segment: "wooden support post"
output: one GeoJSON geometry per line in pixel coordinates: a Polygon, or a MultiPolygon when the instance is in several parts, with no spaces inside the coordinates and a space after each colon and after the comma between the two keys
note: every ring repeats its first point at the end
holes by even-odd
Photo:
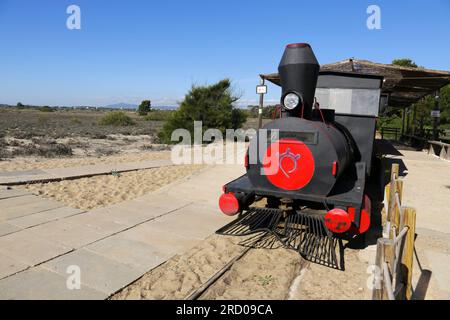
{"type": "MultiPolygon", "coordinates": [[[[390,269],[392,270],[393,261],[394,255],[394,248],[393,241],[389,239],[383,238],[378,238],[377,243],[376,259],[375,263],[376,267],[375,272],[375,277],[380,276],[383,272],[383,267],[384,261],[388,263],[390,269]]],[[[380,281],[376,283],[373,289],[372,298],[374,300],[383,300],[388,299],[388,295],[385,288],[384,277],[389,276],[384,274],[380,281]]]]}
{"type": "Polygon", "coordinates": [[[409,106],[406,110],[405,108],[406,114],[406,133],[409,134],[410,134],[410,114],[411,112],[409,106]]]}
{"type": "Polygon", "coordinates": [[[395,192],[398,194],[399,202],[398,204],[395,198],[395,194],[394,197],[395,201],[393,213],[393,225],[396,227],[397,233],[401,231],[401,220],[400,222],[401,216],[401,210],[402,197],[403,185],[403,181],[399,179],[396,179],[395,184],[395,192]]]}
{"type": "Polygon", "coordinates": [[[407,107],[403,108],[402,113],[402,123],[401,132],[401,136],[404,135],[405,131],[405,127],[406,115],[406,108],[407,107]]]}
{"type": "MultiPolygon", "coordinates": [[[[438,141],[439,139],[439,117],[433,117],[433,140],[438,141]]],[[[440,109],[439,103],[440,99],[439,94],[441,93],[438,91],[436,91],[435,98],[435,104],[433,110],[434,111],[439,111],[440,109]]]]}
{"type": "Polygon", "coordinates": [[[386,203],[387,200],[387,204],[388,205],[384,204],[382,211],[382,217],[383,235],[384,237],[388,237],[388,233],[387,226],[389,220],[388,219],[388,213],[390,193],[390,184],[387,184],[385,188],[384,194],[385,200],[384,200],[386,203]]]}
{"type": "Polygon", "coordinates": [[[394,224],[395,196],[397,182],[396,181],[398,177],[399,169],[399,164],[393,164],[391,168],[391,175],[388,198],[388,206],[387,219],[386,217],[387,223],[387,227],[386,231],[390,234],[390,229],[392,225],[393,222],[394,224]]]}
{"type": "Polygon", "coordinates": [[[405,239],[402,257],[402,265],[400,269],[402,282],[405,284],[405,298],[410,301],[412,293],[412,283],[413,265],[414,247],[415,235],[416,215],[416,211],[414,208],[404,207],[404,212],[402,224],[408,227],[409,229],[405,239]]]}

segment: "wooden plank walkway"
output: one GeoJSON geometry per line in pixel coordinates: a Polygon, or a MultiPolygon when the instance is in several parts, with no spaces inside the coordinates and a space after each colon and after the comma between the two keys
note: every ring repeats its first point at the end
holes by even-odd
{"type": "Polygon", "coordinates": [[[245,170],[240,166],[230,166],[222,165],[209,167],[197,175],[189,177],[165,187],[157,191],[134,200],[86,212],[61,206],[55,208],[46,200],[15,190],[0,190],[1,197],[0,204],[0,230],[4,230],[0,238],[0,299],[105,299],[173,256],[192,247],[232,219],[220,213],[217,204],[223,184],[239,176],[245,170]],[[80,269],[81,289],[70,290],[67,285],[73,266],[80,269]],[[46,211],[43,204],[38,211],[38,204],[29,205],[30,201],[44,203],[48,206],[46,211]],[[16,199],[11,202],[14,209],[9,209],[1,203],[16,199]],[[12,214],[14,210],[18,210],[19,214],[12,214]]]}
{"type": "Polygon", "coordinates": [[[69,179],[74,179],[99,175],[108,174],[113,171],[118,172],[125,172],[174,165],[170,160],[163,159],[159,160],[149,160],[130,163],[108,164],[93,165],[77,167],[64,168],[42,169],[7,172],[0,172],[0,185],[12,186],[31,183],[35,183],[57,181],[69,179]]]}

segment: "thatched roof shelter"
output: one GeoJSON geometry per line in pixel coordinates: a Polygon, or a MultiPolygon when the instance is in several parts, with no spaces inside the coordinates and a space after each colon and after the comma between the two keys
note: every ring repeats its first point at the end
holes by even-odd
{"type": "MultiPolygon", "coordinates": [[[[444,86],[450,83],[450,71],[433,70],[421,68],[406,67],[389,64],[376,63],[365,60],[348,59],[343,61],[329,64],[321,66],[321,71],[329,71],[376,75],[380,75],[384,77],[384,81],[382,90],[382,94],[389,94],[389,105],[393,107],[399,107],[404,108],[416,102],[425,96],[434,93],[444,86]]],[[[276,84],[280,86],[280,79],[278,74],[263,74],[259,76],[264,79],[276,84]]]]}

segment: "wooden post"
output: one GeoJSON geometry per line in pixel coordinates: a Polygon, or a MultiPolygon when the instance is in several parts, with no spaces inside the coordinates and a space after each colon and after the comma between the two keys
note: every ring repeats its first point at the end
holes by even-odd
{"type": "Polygon", "coordinates": [[[401,210],[402,197],[403,185],[403,181],[399,179],[396,179],[395,184],[395,191],[398,195],[399,200],[399,204],[397,204],[394,193],[394,200],[395,201],[393,215],[393,223],[395,226],[398,234],[401,230],[400,231],[401,225],[401,220],[400,222],[401,216],[401,210]]]}
{"type": "Polygon", "coordinates": [[[401,136],[405,133],[405,129],[406,113],[406,108],[403,108],[402,113],[402,123],[401,132],[401,136]]]}
{"type": "Polygon", "coordinates": [[[405,108],[406,114],[406,133],[409,134],[410,134],[410,111],[411,113],[409,106],[406,110],[405,108]]]}
{"type": "MultiPolygon", "coordinates": [[[[433,140],[438,141],[439,139],[439,117],[434,117],[433,120],[433,140]]],[[[440,92],[438,91],[436,91],[435,98],[435,104],[433,110],[434,111],[439,111],[440,109],[439,102],[440,98],[439,96],[440,92]]]]}
{"type": "Polygon", "coordinates": [[[403,274],[401,277],[402,281],[405,285],[405,296],[407,300],[411,300],[412,290],[412,281],[413,265],[414,247],[415,235],[416,215],[416,211],[414,208],[404,207],[403,225],[409,227],[409,229],[405,239],[402,257],[402,266],[399,271],[403,274]]]}
{"type": "MultiPolygon", "coordinates": [[[[383,263],[387,262],[392,271],[393,260],[394,256],[394,250],[393,241],[389,239],[384,238],[380,238],[377,240],[377,244],[376,259],[375,264],[377,269],[375,270],[376,274],[375,276],[381,275],[383,271],[383,263]]],[[[383,275],[383,276],[379,283],[376,283],[373,289],[372,298],[374,300],[383,300],[388,299],[388,296],[386,290],[384,281],[384,277],[390,275],[383,275]]]]}
{"type": "Polygon", "coordinates": [[[390,234],[390,232],[391,224],[394,223],[395,198],[396,186],[397,186],[396,179],[398,178],[399,168],[399,164],[393,164],[391,168],[391,173],[390,186],[388,192],[389,192],[388,199],[388,206],[387,219],[386,217],[387,223],[387,227],[386,231],[390,234]]]}
{"type": "Polygon", "coordinates": [[[382,279],[377,277],[380,277],[382,273],[382,265],[384,261],[384,244],[386,239],[380,237],[377,241],[376,259],[375,262],[374,279],[375,283],[373,283],[374,287],[373,286],[372,299],[375,300],[382,300],[383,298],[384,288],[384,284],[382,279]]]}

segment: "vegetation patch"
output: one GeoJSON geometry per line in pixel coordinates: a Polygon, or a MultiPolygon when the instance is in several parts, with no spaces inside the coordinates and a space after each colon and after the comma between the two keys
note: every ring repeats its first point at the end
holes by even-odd
{"type": "Polygon", "coordinates": [[[39,111],[44,112],[54,112],[55,110],[55,109],[48,106],[42,106],[44,107],[40,107],[39,110],[39,111]]]}
{"type": "Polygon", "coordinates": [[[151,110],[151,101],[149,100],[145,100],[143,101],[142,101],[138,108],[138,114],[141,116],[146,116],[151,110]]]}
{"type": "Polygon", "coordinates": [[[100,119],[99,123],[102,125],[123,126],[130,126],[135,124],[133,120],[127,115],[122,111],[113,111],[108,113],[100,119]]]}
{"type": "Polygon", "coordinates": [[[194,135],[194,121],[202,121],[202,133],[208,129],[212,128],[220,130],[224,135],[227,129],[236,129],[241,127],[246,120],[247,115],[244,111],[234,107],[234,104],[239,98],[232,92],[230,80],[224,79],[215,84],[208,86],[193,86],[182,102],[178,110],[175,111],[166,122],[159,136],[162,142],[167,143],[176,143],[179,141],[171,141],[171,135],[174,130],[182,128],[188,130],[193,138],[194,135]]]}
{"type": "Polygon", "coordinates": [[[19,148],[15,149],[11,151],[11,156],[38,156],[42,157],[51,158],[69,156],[73,155],[71,147],[63,144],[38,145],[34,144],[30,144],[19,148]]]}
{"type": "Polygon", "coordinates": [[[170,119],[173,115],[175,112],[175,110],[154,110],[156,109],[152,110],[145,116],[144,120],[149,121],[166,121],[170,119]]]}

